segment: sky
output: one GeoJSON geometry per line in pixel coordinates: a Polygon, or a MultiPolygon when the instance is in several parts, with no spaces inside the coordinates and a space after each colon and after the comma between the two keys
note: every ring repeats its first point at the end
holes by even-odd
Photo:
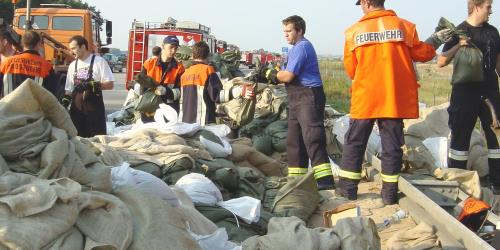
{"type": "MultiPolygon", "coordinates": [[[[281,52],[281,48],[289,46],[286,42],[282,30],[281,20],[292,15],[302,16],[306,22],[306,30],[305,37],[312,42],[318,54],[323,55],[339,55],[343,54],[344,36],[344,31],[361,18],[363,14],[360,7],[355,5],[355,0],[232,0],[143,0],[139,1],[83,0],[98,8],[104,18],[113,21],[113,47],[126,51],[128,44],[128,34],[134,19],[141,21],[160,22],[166,21],[169,16],[179,21],[195,21],[211,28],[212,34],[217,38],[239,46],[243,50],[263,49],[273,52],[281,52]]],[[[386,0],[386,8],[395,10],[399,16],[416,24],[418,33],[422,41],[432,33],[440,18],[445,17],[457,25],[467,18],[467,0],[386,0]]],[[[493,1],[493,13],[490,17],[489,23],[498,28],[500,24],[500,4],[493,1]]]]}

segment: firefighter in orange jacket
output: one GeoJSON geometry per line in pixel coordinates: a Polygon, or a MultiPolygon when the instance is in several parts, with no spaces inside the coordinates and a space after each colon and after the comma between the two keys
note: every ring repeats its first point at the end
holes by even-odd
{"type": "Polygon", "coordinates": [[[177,37],[172,35],[166,37],[163,41],[163,48],[161,51],[161,55],[157,57],[153,57],[145,61],[143,67],[143,71],[160,85],[155,90],[155,94],[162,96],[163,101],[179,112],[180,86],[180,78],[185,70],[183,65],[175,59],[175,55],[179,46],[179,41],[177,37]]]}
{"type": "Polygon", "coordinates": [[[186,123],[197,123],[203,126],[212,123],[216,123],[216,103],[222,103],[241,96],[247,99],[251,99],[254,95],[253,87],[249,85],[234,86],[225,90],[213,66],[209,65],[207,60],[210,52],[209,46],[205,42],[201,41],[195,44],[192,48],[193,61],[193,65],[189,67],[181,77],[181,100],[180,98],[181,110],[179,116],[179,120],[186,123]]]}
{"type": "Polygon", "coordinates": [[[37,52],[41,49],[42,43],[41,36],[34,31],[26,31],[22,37],[23,52],[19,54],[9,57],[4,61],[2,63],[0,67],[0,97],[4,96],[12,92],[28,78],[32,79],[38,84],[50,91],[53,95],[57,97],[57,80],[51,64],[37,52]]]}
{"type": "Polygon", "coordinates": [[[381,193],[384,204],[397,204],[397,192],[399,172],[402,164],[402,147],[404,143],[403,126],[403,119],[410,119],[419,117],[418,106],[418,85],[413,65],[413,61],[422,62],[428,61],[436,57],[435,48],[451,36],[451,32],[447,30],[434,34],[425,43],[419,40],[414,24],[398,17],[394,11],[384,9],[384,0],[359,0],[356,4],[361,6],[365,16],[345,32],[346,36],[344,55],[345,68],[349,77],[353,79],[351,91],[351,120],[349,128],[346,134],[337,193],[351,200],[357,199],[357,185],[361,178],[361,167],[368,140],[376,120],[381,135],[382,149],[381,157],[383,186],[381,193]]]}

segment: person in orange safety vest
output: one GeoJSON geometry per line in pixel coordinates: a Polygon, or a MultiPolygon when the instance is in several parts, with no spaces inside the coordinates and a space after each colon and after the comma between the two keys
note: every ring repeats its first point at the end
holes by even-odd
{"type": "MultiPolygon", "coordinates": [[[[183,64],[175,59],[175,55],[179,46],[179,39],[175,36],[171,35],[164,38],[163,43],[163,47],[159,56],[150,58],[143,63],[143,71],[145,73],[159,84],[155,89],[155,93],[161,96],[164,102],[179,112],[180,88],[180,79],[185,70],[183,64]]],[[[155,114],[142,114],[142,120],[146,122],[153,121],[152,116],[155,114]]]]}
{"type": "Polygon", "coordinates": [[[43,45],[41,36],[36,31],[28,31],[23,34],[22,38],[23,52],[6,58],[0,65],[0,97],[5,96],[13,91],[27,79],[30,78],[57,97],[58,93],[57,79],[51,63],[46,60],[39,53],[43,45]]]}
{"type": "Polygon", "coordinates": [[[365,15],[355,24],[345,32],[344,64],[348,76],[352,79],[351,96],[350,124],[345,139],[339,182],[336,193],[351,200],[357,199],[357,186],[361,178],[361,167],[369,136],[376,121],[380,132],[382,147],[381,157],[383,186],[381,191],[382,199],[385,204],[397,204],[397,192],[399,172],[402,164],[402,147],[404,143],[403,126],[403,119],[417,118],[419,114],[418,107],[418,84],[416,80],[416,73],[413,66],[414,62],[425,62],[433,59],[436,55],[435,49],[451,38],[452,32],[447,29],[434,34],[425,42],[420,41],[414,24],[398,17],[394,11],[385,9],[384,4],[385,0],[359,0],[355,5],[360,5],[365,15]]]}

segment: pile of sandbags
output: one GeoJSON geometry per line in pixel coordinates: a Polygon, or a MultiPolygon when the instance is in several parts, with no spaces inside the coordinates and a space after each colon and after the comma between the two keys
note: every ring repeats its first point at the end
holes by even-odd
{"type": "Polygon", "coordinates": [[[0,135],[0,166],[2,172],[0,178],[2,185],[0,192],[0,213],[3,218],[0,222],[0,227],[4,229],[0,237],[0,246],[9,248],[30,249],[54,248],[61,249],[105,248],[116,249],[151,249],[168,246],[177,249],[199,249],[200,247],[189,233],[184,216],[178,208],[173,207],[158,197],[146,194],[129,187],[119,188],[110,193],[112,185],[110,168],[102,164],[91,149],[79,141],[69,115],[51,94],[33,81],[27,80],[13,92],[0,100],[0,128],[5,132],[0,135]]]}

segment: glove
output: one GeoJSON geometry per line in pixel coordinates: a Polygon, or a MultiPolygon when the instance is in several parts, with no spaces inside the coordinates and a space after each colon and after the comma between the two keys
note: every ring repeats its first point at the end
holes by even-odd
{"type": "Polygon", "coordinates": [[[427,39],[426,39],[425,43],[431,44],[435,49],[437,49],[444,43],[450,42],[454,35],[455,34],[453,30],[449,29],[444,29],[434,33],[427,39]]]}
{"type": "Polygon", "coordinates": [[[242,89],[241,94],[242,97],[246,99],[252,99],[255,95],[254,89],[252,85],[243,85],[241,89],[242,89]]]}
{"type": "Polygon", "coordinates": [[[277,78],[277,75],[278,71],[276,69],[272,68],[271,69],[267,69],[265,75],[266,78],[270,84],[278,84],[279,82],[277,78]]]}
{"type": "Polygon", "coordinates": [[[72,97],[69,95],[64,95],[60,100],[61,105],[67,109],[71,103],[72,97]]]}
{"type": "Polygon", "coordinates": [[[173,91],[170,87],[161,85],[159,86],[157,86],[154,92],[157,95],[161,96],[166,100],[174,100],[174,95],[173,91]]]}
{"type": "Polygon", "coordinates": [[[160,85],[161,86],[156,87],[155,91],[153,92],[157,95],[161,96],[166,94],[166,89],[165,87],[160,85]]]}
{"type": "Polygon", "coordinates": [[[87,84],[87,89],[91,91],[93,92],[91,93],[97,93],[100,89],[101,91],[101,84],[100,82],[92,81],[94,80],[86,82],[87,84]]]}
{"type": "Polygon", "coordinates": [[[97,91],[101,89],[101,84],[102,83],[91,80],[92,81],[85,81],[81,83],[83,90],[92,91],[90,92],[97,93],[97,91]]]}

